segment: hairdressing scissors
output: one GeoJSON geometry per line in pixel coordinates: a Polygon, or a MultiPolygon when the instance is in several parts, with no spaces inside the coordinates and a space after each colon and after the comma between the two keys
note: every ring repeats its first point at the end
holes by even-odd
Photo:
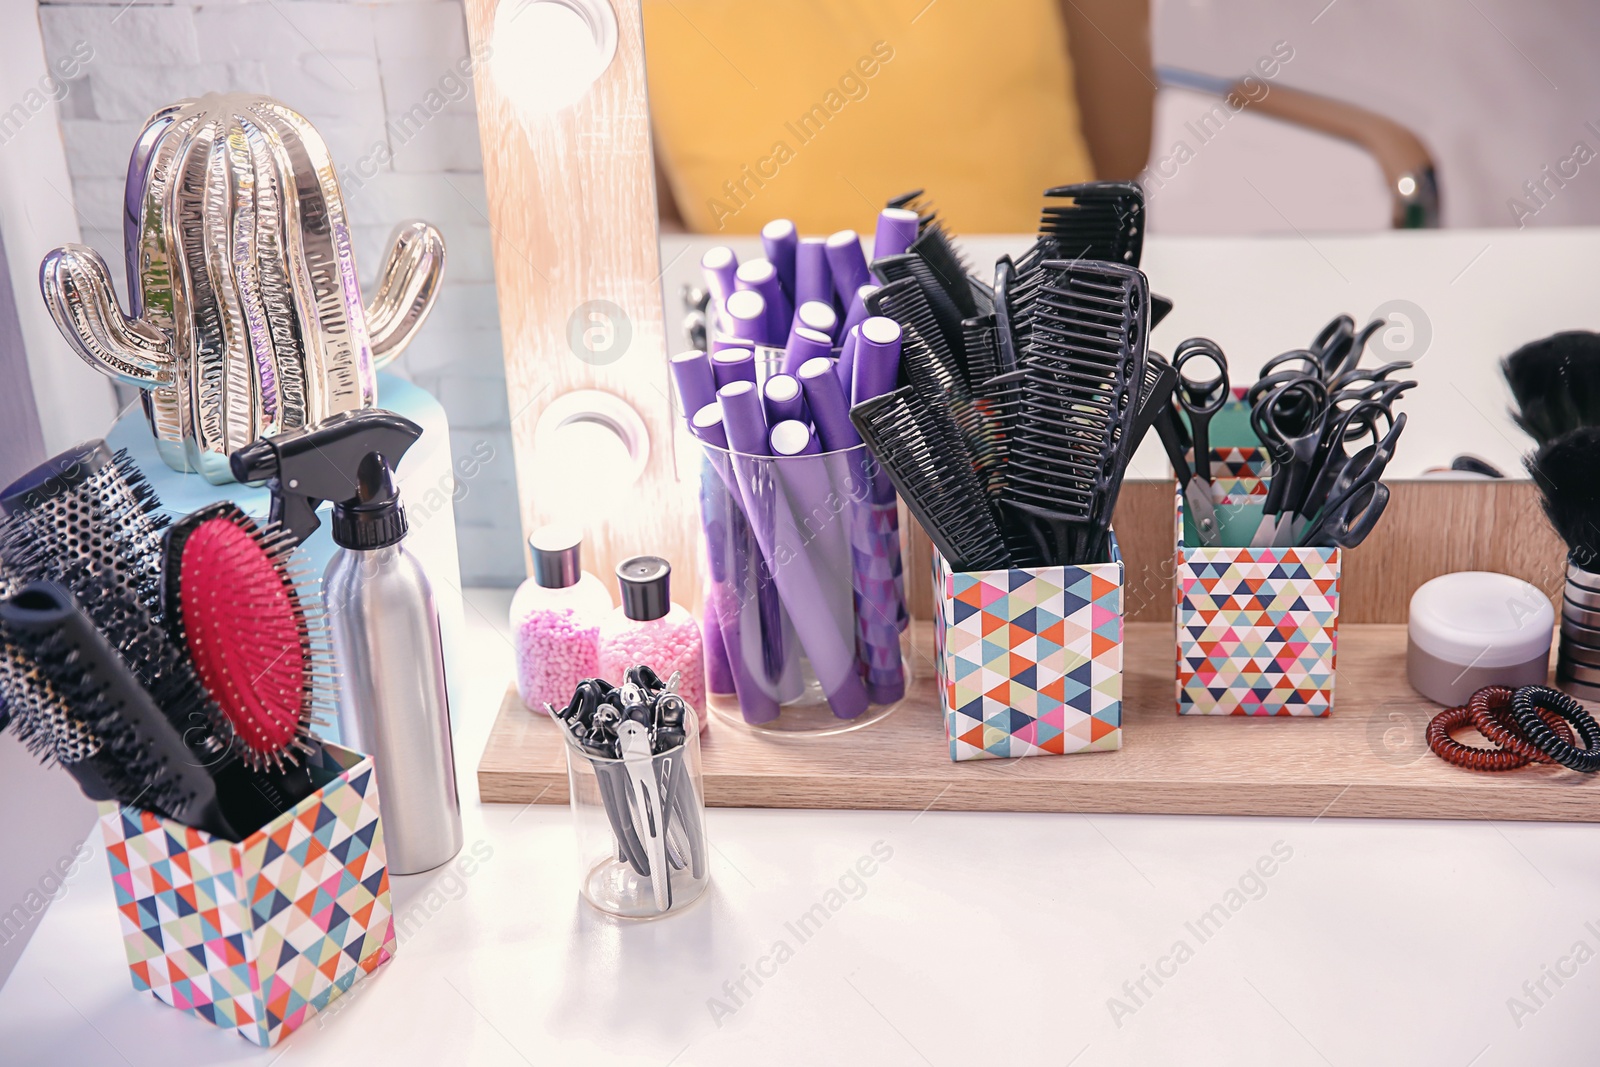
{"type": "Polygon", "coordinates": [[[1406,421],[1405,414],[1393,415],[1387,406],[1377,401],[1366,401],[1331,418],[1325,435],[1319,469],[1297,512],[1305,520],[1299,533],[1293,532],[1294,521],[1280,524],[1274,543],[1280,545],[1316,545],[1324,542],[1352,547],[1360,543],[1387,503],[1387,490],[1370,498],[1360,495],[1363,485],[1378,483],[1393,455],[1406,421]],[[1350,456],[1345,445],[1365,435],[1371,435],[1371,442],[1350,456]],[[1379,434],[1380,419],[1387,422],[1387,430],[1379,434]],[[1369,522],[1365,517],[1368,510],[1377,509],[1369,522]]]}
{"type": "Polygon", "coordinates": [[[1184,439],[1181,420],[1177,417],[1178,401],[1175,395],[1178,378],[1177,373],[1158,353],[1149,352],[1146,359],[1157,367],[1156,378],[1149,404],[1152,414],[1152,421],[1184,494],[1185,509],[1192,519],[1203,547],[1220,546],[1220,536],[1215,507],[1208,485],[1200,481],[1190,470],[1187,454],[1188,444],[1184,439]]]}
{"type": "Polygon", "coordinates": [[[1193,447],[1195,476],[1209,487],[1211,481],[1209,427],[1211,419],[1223,406],[1231,395],[1227,360],[1220,347],[1208,339],[1197,337],[1183,341],[1175,351],[1172,364],[1178,375],[1175,392],[1188,419],[1193,447]],[[1215,373],[1208,376],[1197,376],[1196,366],[1203,373],[1208,362],[1215,373]]]}
{"type": "Polygon", "coordinates": [[[1329,322],[1311,343],[1310,350],[1316,355],[1322,378],[1329,382],[1357,366],[1371,337],[1385,325],[1385,320],[1376,319],[1369,321],[1358,333],[1352,316],[1341,314],[1329,322]]]}
{"type": "Polygon", "coordinates": [[[1263,519],[1251,542],[1253,546],[1264,547],[1275,543],[1281,526],[1296,511],[1314,476],[1329,407],[1327,387],[1320,378],[1302,374],[1283,382],[1259,397],[1251,410],[1251,426],[1271,457],[1272,471],[1267,494],[1263,504],[1263,519]]]}

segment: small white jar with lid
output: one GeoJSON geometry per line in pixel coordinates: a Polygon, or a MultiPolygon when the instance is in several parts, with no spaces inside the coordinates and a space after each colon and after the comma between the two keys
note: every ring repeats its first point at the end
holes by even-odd
{"type": "Polygon", "coordinates": [[[1447,706],[1463,706],[1475,691],[1487,685],[1519,686],[1546,683],[1555,620],[1554,609],[1542,590],[1518,578],[1493,572],[1471,571],[1446,574],[1422,584],[1412,596],[1409,609],[1407,666],[1409,682],[1420,695],[1447,706]]]}

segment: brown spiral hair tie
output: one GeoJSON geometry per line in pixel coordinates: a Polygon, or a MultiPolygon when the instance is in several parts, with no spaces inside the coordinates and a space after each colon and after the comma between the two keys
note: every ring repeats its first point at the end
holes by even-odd
{"type": "Polygon", "coordinates": [[[1530,759],[1517,752],[1500,749],[1486,749],[1465,745],[1451,736],[1451,731],[1474,724],[1474,710],[1469,706],[1445,709],[1431,720],[1426,731],[1426,737],[1429,747],[1440,759],[1459,767],[1480,772],[1499,772],[1517,769],[1529,765],[1530,759]]]}
{"type": "MultiPolygon", "coordinates": [[[[1523,758],[1523,763],[1533,762],[1547,764],[1556,762],[1537,747],[1517,724],[1512,711],[1514,690],[1500,686],[1487,686],[1474,693],[1468,704],[1472,724],[1479,733],[1503,750],[1523,758]]],[[[1576,741],[1570,726],[1558,714],[1539,707],[1536,714],[1569,746],[1576,741]]]]}

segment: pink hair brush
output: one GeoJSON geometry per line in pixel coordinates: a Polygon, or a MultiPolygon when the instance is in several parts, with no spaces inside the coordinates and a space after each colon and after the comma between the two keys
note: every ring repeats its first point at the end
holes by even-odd
{"type": "Polygon", "coordinates": [[[163,583],[167,625],[187,650],[200,681],[232,725],[236,751],[253,767],[283,769],[317,750],[311,727],[324,721],[318,713],[334,710],[331,686],[334,676],[324,616],[306,606],[319,600],[305,586],[305,570],[295,564],[295,538],[274,523],[261,527],[233,503],[223,502],[198,510],[170,527],[165,548],[163,583]]]}

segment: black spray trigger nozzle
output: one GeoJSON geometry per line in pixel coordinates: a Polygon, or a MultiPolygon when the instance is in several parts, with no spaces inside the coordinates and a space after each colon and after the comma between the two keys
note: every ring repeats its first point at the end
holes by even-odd
{"type": "Polygon", "coordinates": [[[301,543],[321,525],[315,510],[325,501],[360,503],[363,469],[374,452],[395,468],[422,433],[422,427],[407,418],[381,408],[338,413],[316,427],[292,431],[253,442],[230,455],[230,468],[240,482],[266,482],[273,496],[271,519],[284,527],[301,543]]]}

